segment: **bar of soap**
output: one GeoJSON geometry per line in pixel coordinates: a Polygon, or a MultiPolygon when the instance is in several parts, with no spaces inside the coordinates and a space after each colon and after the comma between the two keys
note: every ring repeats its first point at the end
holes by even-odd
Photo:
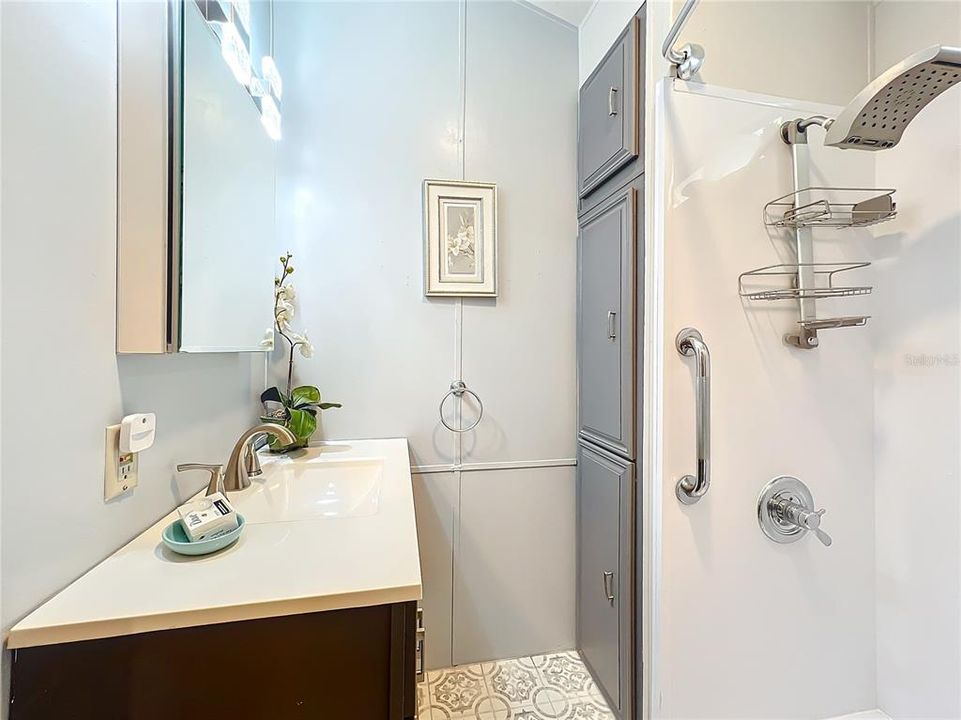
{"type": "Polygon", "coordinates": [[[237,528],[239,524],[237,514],[223,493],[218,492],[204,498],[186,503],[178,508],[178,513],[184,530],[191,542],[215,538],[225,534],[237,528]]]}

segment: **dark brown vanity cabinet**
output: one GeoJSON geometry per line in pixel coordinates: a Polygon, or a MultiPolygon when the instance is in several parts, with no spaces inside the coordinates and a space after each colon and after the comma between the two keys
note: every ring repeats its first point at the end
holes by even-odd
{"type": "Polygon", "coordinates": [[[60,644],[21,648],[13,651],[9,720],[173,720],[191,718],[243,720],[412,720],[416,714],[415,655],[416,602],[399,603],[224,623],[60,644]]]}
{"type": "Polygon", "coordinates": [[[576,631],[578,650],[617,720],[634,720],[639,717],[642,692],[639,588],[641,551],[639,462],[642,445],[643,312],[644,284],[644,202],[643,103],[644,11],[642,7],[580,90],[578,135],[579,205],[577,317],[578,409],[576,631]]]}

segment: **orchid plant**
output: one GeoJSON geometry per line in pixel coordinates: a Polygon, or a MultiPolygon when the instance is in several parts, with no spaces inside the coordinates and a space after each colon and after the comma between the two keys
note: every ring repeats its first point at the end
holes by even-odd
{"type": "Polygon", "coordinates": [[[286,342],[288,355],[286,385],[285,392],[275,385],[262,393],[261,400],[265,410],[262,420],[285,425],[298,439],[293,445],[283,445],[273,435],[269,439],[271,451],[280,452],[305,447],[317,428],[317,413],[322,410],[342,407],[340,403],[322,402],[320,392],[317,387],[310,385],[292,387],[295,352],[307,360],[313,356],[314,349],[305,332],[299,334],[290,329],[295,312],[296,293],[291,280],[295,269],[291,262],[293,255],[289,252],[280,257],[281,267],[280,276],[274,279],[274,333],[286,342]]]}

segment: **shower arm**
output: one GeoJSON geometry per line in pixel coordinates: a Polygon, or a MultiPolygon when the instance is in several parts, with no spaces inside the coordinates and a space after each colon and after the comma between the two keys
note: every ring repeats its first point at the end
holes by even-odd
{"type": "Polygon", "coordinates": [[[790,145],[799,143],[806,144],[805,134],[807,129],[812,126],[816,125],[828,130],[834,122],[834,118],[829,118],[823,115],[813,115],[806,118],[798,118],[794,120],[783,123],[781,127],[781,136],[784,142],[790,145]]]}
{"type": "Polygon", "coordinates": [[[674,46],[678,37],[699,0],[686,0],[667,35],[662,46],[662,54],[667,61],[674,66],[677,77],[682,80],[690,80],[698,71],[704,60],[705,52],[702,46],[695,44],[686,44],[678,50],[674,46]]]}

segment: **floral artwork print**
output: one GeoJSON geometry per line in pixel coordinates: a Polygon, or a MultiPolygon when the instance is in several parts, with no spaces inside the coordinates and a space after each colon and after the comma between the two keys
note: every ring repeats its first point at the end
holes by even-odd
{"type": "MultiPolygon", "coordinates": [[[[446,244],[447,273],[456,274],[473,275],[476,271],[475,232],[474,210],[461,209],[458,211],[457,224],[458,229],[455,234],[448,234],[446,244]]],[[[448,212],[452,213],[455,208],[449,208],[448,212]]]]}

